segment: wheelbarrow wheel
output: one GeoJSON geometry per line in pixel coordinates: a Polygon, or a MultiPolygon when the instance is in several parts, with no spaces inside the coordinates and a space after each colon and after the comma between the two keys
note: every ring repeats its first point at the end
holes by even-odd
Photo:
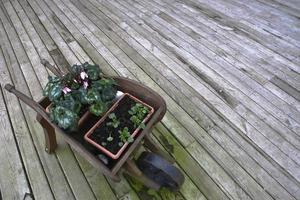
{"type": "Polygon", "coordinates": [[[180,170],[178,169],[166,160],[160,156],[156,154],[150,152],[144,151],[138,159],[136,163],[139,168],[145,175],[147,177],[161,186],[163,186],[168,188],[173,191],[174,191],[178,190],[183,183],[184,181],[184,177],[180,170]]]}

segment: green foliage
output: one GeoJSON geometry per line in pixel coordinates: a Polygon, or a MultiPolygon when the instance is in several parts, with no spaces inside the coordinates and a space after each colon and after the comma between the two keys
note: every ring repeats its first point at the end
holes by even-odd
{"type": "Polygon", "coordinates": [[[53,101],[59,98],[62,94],[62,87],[60,83],[60,79],[56,77],[53,77],[49,76],[48,78],[48,82],[43,91],[43,95],[48,97],[51,101],[53,101]]]}
{"type": "Polygon", "coordinates": [[[92,104],[96,102],[101,101],[101,98],[100,93],[97,89],[93,88],[89,89],[85,96],[85,100],[88,104],[92,104]]]}
{"type": "Polygon", "coordinates": [[[103,101],[109,101],[115,98],[115,95],[117,91],[115,87],[113,86],[117,85],[115,81],[116,80],[110,79],[102,79],[100,80],[99,80],[92,82],[92,87],[97,89],[97,90],[101,91],[101,97],[103,101]]]}
{"type": "Polygon", "coordinates": [[[118,131],[120,135],[119,136],[120,139],[123,143],[128,142],[130,143],[134,141],[133,137],[131,136],[128,130],[128,127],[124,127],[123,129],[118,131]]]}
{"type": "Polygon", "coordinates": [[[63,99],[62,97],[61,100],[57,101],[56,102],[56,106],[60,106],[66,108],[71,111],[77,114],[79,114],[80,110],[82,106],[82,105],[79,100],[78,102],[69,92],[69,94],[65,94],[63,99]]]}
{"type": "Polygon", "coordinates": [[[60,106],[56,106],[51,109],[50,116],[53,121],[58,124],[59,127],[66,129],[72,126],[75,127],[78,120],[78,115],[72,111],[64,107],[60,106]]]}
{"type": "Polygon", "coordinates": [[[112,134],[109,134],[109,138],[108,136],[107,141],[109,142],[113,141],[114,138],[110,135],[112,134]]]}
{"type": "Polygon", "coordinates": [[[120,122],[117,118],[115,114],[116,113],[110,113],[108,116],[109,119],[111,119],[111,121],[106,123],[107,126],[110,126],[116,128],[119,126],[120,122]]]}
{"type": "Polygon", "coordinates": [[[142,122],[145,117],[149,112],[149,109],[145,106],[139,103],[137,103],[127,112],[131,115],[130,119],[132,123],[133,123],[135,128],[138,127],[145,128],[145,124],[143,123],[142,122]]]}
{"type": "Polygon", "coordinates": [[[92,65],[87,62],[81,65],[73,65],[69,73],[66,74],[62,77],[56,77],[48,76],[48,82],[43,91],[43,95],[48,97],[52,104],[50,111],[51,119],[60,127],[64,129],[72,128],[76,127],[79,117],[80,110],[87,105],[90,112],[97,116],[99,116],[108,110],[108,106],[115,97],[117,91],[115,87],[116,83],[113,79],[104,78],[98,65],[92,65]]]}
{"type": "Polygon", "coordinates": [[[98,65],[91,65],[87,63],[82,64],[86,66],[87,67],[85,67],[87,71],[87,76],[88,74],[89,79],[94,80],[98,80],[99,78],[99,74],[100,76],[101,71],[98,65]]]}
{"type": "Polygon", "coordinates": [[[98,101],[96,102],[89,107],[89,111],[93,114],[97,116],[102,116],[100,115],[107,111],[108,105],[107,107],[107,103],[100,101],[98,101]]]}

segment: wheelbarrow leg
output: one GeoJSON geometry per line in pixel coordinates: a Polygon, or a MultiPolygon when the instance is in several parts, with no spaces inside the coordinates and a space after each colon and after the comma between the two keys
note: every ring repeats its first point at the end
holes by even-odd
{"type": "Polygon", "coordinates": [[[127,160],[124,166],[123,166],[125,170],[124,169],[124,173],[125,173],[136,179],[142,183],[147,187],[157,190],[159,190],[161,186],[155,182],[144,175],[143,173],[137,166],[133,160],[129,159],[130,160],[127,160]]]}
{"type": "Polygon", "coordinates": [[[173,164],[174,162],[175,164],[175,160],[169,155],[165,152],[153,141],[149,135],[146,135],[144,139],[144,146],[152,152],[157,154],[161,156],[173,164]]]}
{"type": "Polygon", "coordinates": [[[45,141],[45,151],[50,154],[54,152],[57,146],[56,136],[55,134],[55,130],[51,124],[50,124],[39,114],[38,113],[36,118],[38,122],[42,125],[44,131],[45,141]]]}

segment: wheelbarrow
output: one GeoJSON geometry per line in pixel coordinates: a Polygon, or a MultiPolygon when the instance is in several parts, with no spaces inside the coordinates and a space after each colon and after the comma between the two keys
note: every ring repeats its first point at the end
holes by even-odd
{"type": "MultiPolygon", "coordinates": [[[[85,125],[74,133],[71,134],[62,129],[52,122],[45,108],[50,105],[50,101],[46,96],[37,102],[19,91],[12,85],[6,83],[5,89],[14,94],[21,100],[37,112],[36,118],[43,128],[45,139],[45,151],[48,153],[53,153],[57,146],[56,137],[56,133],[62,135],[64,140],[76,151],[96,168],[100,170],[104,175],[115,181],[120,181],[120,173],[123,172],[133,177],[141,182],[146,186],[153,189],[158,190],[162,187],[166,187],[174,191],[179,189],[184,181],[184,176],[177,168],[172,165],[174,162],[173,158],[163,151],[160,148],[150,137],[151,130],[163,117],[166,111],[166,104],[163,98],[157,93],[148,87],[130,79],[119,77],[109,77],[114,79],[117,83],[117,89],[122,92],[131,94],[153,107],[155,111],[145,128],[141,130],[133,142],[117,160],[110,160],[106,163],[99,159],[99,153],[84,141],[84,133],[100,118],[95,117],[91,117],[85,125]],[[141,146],[144,146],[144,150],[136,161],[133,157],[141,146]]],[[[41,63],[57,76],[63,76],[63,74],[59,69],[52,65],[47,61],[43,59],[41,63]]]]}

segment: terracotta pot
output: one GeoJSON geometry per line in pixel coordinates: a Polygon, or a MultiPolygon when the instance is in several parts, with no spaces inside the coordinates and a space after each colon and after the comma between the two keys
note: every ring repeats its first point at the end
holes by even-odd
{"type": "MultiPolygon", "coordinates": [[[[120,156],[124,151],[129,144],[128,142],[124,143],[124,144],[119,150],[116,154],[114,154],[108,150],[100,144],[99,144],[90,138],[90,137],[94,132],[97,127],[103,122],[105,121],[105,120],[111,112],[112,113],[118,107],[119,103],[123,98],[127,96],[132,99],[136,102],[140,103],[150,109],[150,111],[147,116],[146,116],[142,122],[142,123],[146,123],[154,112],[154,108],[145,103],[133,96],[128,93],[124,93],[120,99],[116,102],[114,104],[98,122],[85,134],[84,139],[88,142],[94,146],[113,159],[118,159],[120,156]]],[[[141,128],[139,127],[130,135],[134,138],[140,130],[141,128]]]]}
{"type": "MultiPolygon", "coordinates": [[[[88,109],[80,118],[78,121],[78,127],[82,125],[91,114],[88,109]]],[[[45,109],[48,114],[50,113],[50,107],[52,106],[52,102],[50,105],[45,108],[47,109],[45,109]]]]}

